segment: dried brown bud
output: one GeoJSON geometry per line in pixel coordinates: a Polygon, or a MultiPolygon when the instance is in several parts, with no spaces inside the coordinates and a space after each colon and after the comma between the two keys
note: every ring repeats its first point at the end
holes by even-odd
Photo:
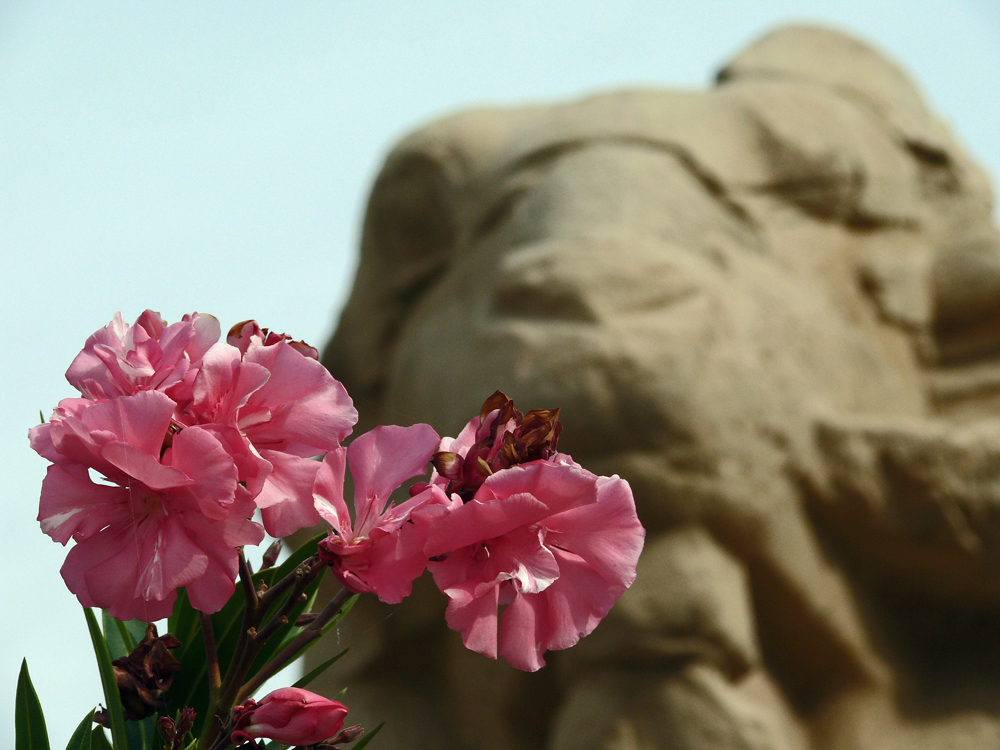
{"type": "Polygon", "coordinates": [[[174,674],[181,670],[182,664],[168,651],[183,644],[169,633],[159,638],[155,625],[151,623],[147,627],[146,633],[143,639],[128,656],[115,659],[112,664],[125,713],[125,718],[136,721],[145,718],[166,705],[162,697],[171,685],[174,674]]]}
{"type": "Polygon", "coordinates": [[[514,407],[513,401],[499,390],[489,397],[483,405],[475,435],[476,442],[468,448],[464,456],[451,452],[438,452],[431,459],[439,476],[449,480],[447,490],[448,494],[457,494],[465,501],[470,500],[486,479],[498,471],[517,465],[539,460],[547,460],[557,453],[557,443],[563,427],[559,421],[559,409],[540,409],[523,414],[514,407]]]}

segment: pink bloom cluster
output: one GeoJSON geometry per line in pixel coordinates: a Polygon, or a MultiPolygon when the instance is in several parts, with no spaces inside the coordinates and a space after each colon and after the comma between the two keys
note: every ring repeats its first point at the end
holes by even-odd
{"type": "MultiPolygon", "coordinates": [[[[429,425],[378,427],[342,448],[358,417],[346,390],[318,362],[316,350],[247,321],[234,326],[223,343],[218,320],[195,312],[170,326],[148,309],[129,327],[119,315],[89,338],[66,375],[82,396],[61,401],[48,421],[29,431],[32,448],[52,463],[43,482],[38,520],[44,532],[62,544],[75,541],[62,568],[63,579],[84,605],[102,607],[118,618],[152,621],[170,616],[179,587],[185,587],[192,606],[204,612],[217,612],[234,592],[240,546],[259,543],[265,532],[281,537],[325,520],[331,532],[319,545],[319,556],[347,588],[395,604],[411,593],[412,582],[427,569],[448,599],[446,620],[470,649],[533,672],[543,666],[545,651],[567,648],[592,631],[632,582],[644,538],[628,483],[618,477],[597,477],[556,449],[562,427],[556,410],[517,411],[507,397],[497,391],[455,439],[441,439],[429,425]],[[389,496],[409,480],[424,474],[431,463],[431,476],[410,486],[408,500],[394,505],[389,496]],[[354,480],[353,513],[343,495],[348,465],[354,480]],[[251,520],[259,509],[263,526],[251,520]]],[[[258,717],[297,704],[275,697],[255,705],[258,717]]]]}
{"type": "Polygon", "coordinates": [[[345,586],[356,592],[372,592],[391,604],[409,594],[412,582],[427,567],[449,601],[446,616],[449,627],[460,632],[466,647],[495,659],[500,655],[518,669],[534,671],[544,665],[544,651],[568,648],[593,630],[634,579],[645,533],[638,519],[629,485],[617,476],[598,477],[555,450],[561,428],[557,410],[521,413],[498,391],[456,439],[437,440],[429,426],[379,427],[326,457],[314,489],[316,510],[333,528],[319,551],[345,586]],[[387,496],[405,480],[419,473],[430,460],[435,465],[429,481],[411,486],[409,500],[393,507],[387,496]],[[352,523],[343,496],[345,453],[355,479],[355,519],[352,523]]]}
{"type": "Polygon", "coordinates": [[[240,545],[260,543],[265,529],[274,536],[283,536],[320,521],[311,496],[320,463],[311,459],[338,448],[358,418],[346,390],[317,362],[315,349],[247,321],[234,327],[224,343],[217,319],[194,313],[168,326],[157,313],[147,310],[129,327],[117,313],[109,325],[92,335],[65,375],[83,396],[62,400],[49,420],[28,433],[33,449],[52,463],[43,482],[38,520],[44,532],[60,543],[75,542],[61,571],[65,582],[85,606],[99,606],[120,619],[158,620],[170,615],[178,587],[185,586],[193,606],[204,612],[217,612],[233,594],[240,545]],[[250,519],[260,507],[264,528],[250,519]]]}

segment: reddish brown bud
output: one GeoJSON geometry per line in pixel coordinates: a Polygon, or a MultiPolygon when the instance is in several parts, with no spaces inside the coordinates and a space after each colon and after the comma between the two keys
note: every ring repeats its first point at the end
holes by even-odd
{"type": "Polygon", "coordinates": [[[178,712],[176,721],[167,716],[161,717],[157,722],[157,728],[164,742],[164,750],[180,750],[184,744],[184,740],[187,734],[192,730],[194,719],[196,715],[193,708],[188,707],[178,712]]]}
{"type": "Polygon", "coordinates": [[[276,539],[267,549],[262,557],[261,570],[265,570],[274,566],[280,554],[283,544],[281,539],[276,539]]]}
{"type": "Polygon", "coordinates": [[[191,731],[196,717],[196,712],[192,707],[187,707],[179,712],[176,727],[177,734],[182,737],[191,731]]]}

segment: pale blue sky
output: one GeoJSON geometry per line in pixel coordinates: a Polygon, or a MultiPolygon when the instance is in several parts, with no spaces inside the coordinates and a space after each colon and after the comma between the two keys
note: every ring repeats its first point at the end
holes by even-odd
{"type": "Polygon", "coordinates": [[[2,472],[10,484],[3,496],[0,561],[6,577],[0,616],[0,746],[13,735],[13,693],[21,657],[26,656],[48,717],[53,748],[63,748],[71,730],[100,695],[81,610],[58,576],[65,550],[42,535],[34,519],[44,464],[27,447],[26,430],[72,390],[61,376],[87,336],[120,309],[129,321],[150,306],[172,321],[192,310],[214,313],[227,326],[248,316],[321,346],[349,287],[364,197],[384,155],[396,139],[421,122],[468,105],[558,99],[625,85],[706,86],[718,65],[758,35],[784,21],[826,21],[870,40],[901,63],[994,178],[1000,173],[1000,4],[993,0],[873,3],[869,0],[654,2],[378,2],[252,3],[0,2],[0,247],[3,253],[3,305],[7,346],[2,359],[2,472]]]}

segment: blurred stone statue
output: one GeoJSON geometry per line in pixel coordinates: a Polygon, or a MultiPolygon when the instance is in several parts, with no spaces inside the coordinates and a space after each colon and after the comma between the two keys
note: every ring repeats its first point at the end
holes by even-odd
{"type": "Polygon", "coordinates": [[[465,650],[442,616],[445,601],[425,579],[403,606],[352,613],[337,637],[353,651],[328,685],[350,685],[351,719],[388,725],[373,747],[475,750],[545,750],[730,748],[798,750],[1000,748],[1000,243],[988,181],[896,66],[866,44],[832,30],[791,26],[756,41],[719,72],[715,87],[704,91],[625,90],[558,105],[471,110],[437,121],[405,138],[390,154],[370,197],[356,282],[324,361],[355,398],[365,431],[377,423],[427,422],[454,436],[490,393],[501,388],[523,409],[561,407],[565,430],[560,447],[598,474],[618,473],[631,482],[648,535],[637,582],[594,633],[572,649],[548,654],[549,667],[529,675],[465,650]]]}

